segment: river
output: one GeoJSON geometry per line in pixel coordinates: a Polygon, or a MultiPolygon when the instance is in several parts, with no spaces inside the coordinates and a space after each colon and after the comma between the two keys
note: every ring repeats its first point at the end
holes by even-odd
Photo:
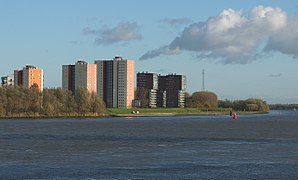
{"type": "Polygon", "coordinates": [[[0,179],[131,179],[298,179],[298,112],[292,111],[273,111],[269,114],[253,115],[239,115],[237,121],[228,116],[198,116],[176,117],[147,117],[125,118],[49,119],[36,119],[0,120],[0,179]]]}

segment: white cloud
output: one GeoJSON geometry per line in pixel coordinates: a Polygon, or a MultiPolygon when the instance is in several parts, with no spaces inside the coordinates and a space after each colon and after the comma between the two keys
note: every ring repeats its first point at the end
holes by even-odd
{"type": "Polygon", "coordinates": [[[179,36],[177,37],[168,45],[148,52],[141,57],[142,60],[156,57],[162,55],[170,55],[169,50],[171,52],[178,49],[174,55],[184,50],[189,51],[196,52],[200,59],[205,58],[214,59],[222,63],[228,64],[231,63],[244,64],[256,59],[260,53],[260,46],[269,39],[268,38],[275,34],[287,26],[287,14],[279,8],[259,6],[252,9],[248,17],[244,16],[241,10],[226,9],[216,16],[208,18],[206,21],[194,23],[185,28],[179,36]]]}
{"type": "Polygon", "coordinates": [[[279,31],[275,34],[269,38],[269,40],[264,49],[266,51],[277,51],[286,54],[290,55],[296,58],[298,57],[298,14],[296,17],[289,21],[287,26],[280,31],[279,31]]]}
{"type": "Polygon", "coordinates": [[[96,30],[97,29],[91,29],[88,27],[83,30],[84,35],[95,35],[96,37],[95,41],[94,43],[98,45],[100,44],[107,45],[121,42],[125,42],[135,40],[142,39],[142,36],[138,31],[140,27],[137,23],[133,22],[134,23],[128,22],[122,22],[115,27],[111,28],[104,27],[100,29],[96,30]]]}
{"type": "Polygon", "coordinates": [[[287,22],[287,14],[279,8],[266,7],[262,6],[257,6],[251,10],[250,16],[253,23],[260,26],[263,26],[271,28],[273,31],[276,30],[278,30],[286,26],[287,22]]]}

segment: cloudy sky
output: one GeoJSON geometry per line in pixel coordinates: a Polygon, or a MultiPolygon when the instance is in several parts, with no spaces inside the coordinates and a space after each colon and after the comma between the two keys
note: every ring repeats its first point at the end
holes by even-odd
{"type": "Polygon", "coordinates": [[[83,59],[90,63],[98,59],[112,59],[116,54],[136,61],[136,71],[147,71],[162,74],[175,73],[187,75],[187,89],[189,93],[202,90],[202,70],[205,69],[205,89],[215,92],[222,99],[244,99],[252,97],[261,98],[271,103],[298,103],[298,3],[292,0],[248,1],[237,1],[231,0],[221,1],[211,0],[207,1],[189,0],[128,0],[124,1],[118,0],[53,0],[49,1],[29,0],[24,1],[14,0],[1,0],[0,5],[1,62],[0,71],[0,77],[12,73],[14,69],[22,68],[25,64],[32,64],[44,69],[45,77],[44,81],[45,87],[61,87],[61,64],[72,64],[79,59],[83,59]]]}

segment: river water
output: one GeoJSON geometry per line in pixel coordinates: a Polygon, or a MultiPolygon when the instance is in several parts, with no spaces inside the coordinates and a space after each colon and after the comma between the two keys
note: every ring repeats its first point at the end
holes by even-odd
{"type": "Polygon", "coordinates": [[[228,116],[156,117],[122,118],[75,119],[19,120],[0,120],[0,179],[298,179],[298,112],[290,111],[273,111],[269,114],[261,115],[239,115],[237,121],[228,116]]]}

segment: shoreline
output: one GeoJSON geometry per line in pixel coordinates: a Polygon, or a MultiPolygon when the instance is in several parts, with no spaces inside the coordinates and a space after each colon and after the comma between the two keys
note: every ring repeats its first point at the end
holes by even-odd
{"type": "MultiPolygon", "coordinates": [[[[228,115],[229,117],[229,113],[225,112],[217,111],[219,112],[214,111],[213,112],[209,112],[191,113],[152,113],[128,114],[113,114],[109,116],[114,117],[166,117],[183,116],[221,116],[228,115]]],[[[238,111],[240,112],[235,112],[239,115],[243,115],[260,114],[267,114],[271,112],[252,111],[238,111]]]]}
{"type": "MultiPolygon", "coordinates": [[[[217,111],[209,111],[211,112],[207,112],[187,113],[179,113],[181,112],[173,113],[174,112],[168,113],[149,113],[129,114],[112,114],[92,115],[73,115],[49,116],[44,115],[18,116],[4,116],[0,117],[0,120],[21,119],[64,119],[69,118],[80,119],[99,118],[120,117],[165,117],[186,116],[220,116],[229,115],[229,112],[217,111]]],[[[237,114],[240,115],[261,114],[267,114],[271,112],[251,111],[238,111],[237,114]]]]}

